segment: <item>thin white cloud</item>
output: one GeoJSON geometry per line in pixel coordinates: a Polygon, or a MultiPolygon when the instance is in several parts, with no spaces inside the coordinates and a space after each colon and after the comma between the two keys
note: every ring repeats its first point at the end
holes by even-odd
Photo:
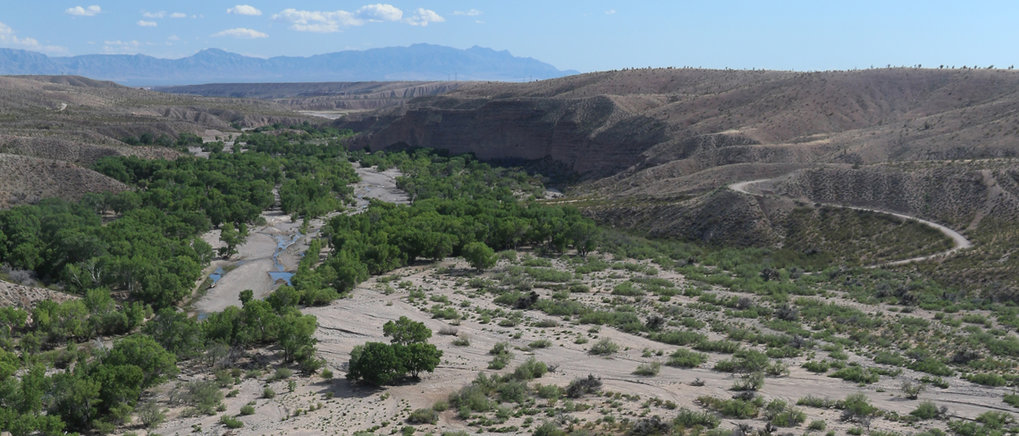
{"type": "Polygon", "coordinates": [[[59,46],[48,45],[44,45],[34,38],[28,37],[18,37],[13,29],[4,23],[0,21],[0,46],[6,47],[23,49],[48,53],[67,53],[67,48],[59,46]]]}
{"type": "Polygon", "coordinates": [[[227,13],[230,14],[242,15],[251,16],[261,16],[263,12],[253,6],[245,4],[241,4],[227,9],[227,13]]]}
{"type": "Polygon", "coordinates": [[[610,9],[603,12],[607,15],[612,15],[616,13],[616,10],[614,9],[610,9]]]}
{"type": "Polygon", "coordinates": [[[394,21],[398,21],[402,19],[403,15],[403,11],[393,5],[387,4],[374,4],[363,6],[356,11],[356,17],[373,22],[394,21]]]}
{"type": "Polygon", "coordinates": [[[167,39],[170,41],[180,41],[181,39],[180,37],[174,34],[175,35],[170,35],[167,39]]]}
{"type": "Polygon", "coordinates": [[[137,54],[142,43],[136,40],[129,41],[113,40],[108,40],[103,42],[103,52],[110,54],[137,54]]]}
{"type": "Polygon", "coordinates": [[[290,28],[294,30],[307,32],[326,33],[337,32],[342,27],[346,27],[359,26],[363,24],[363,20],[357,19],[351,12],[340,10],[328,12],[326,11],[307,11],[290,8],[273,15],[272,19],[288,22],[290,23],[290,28]]]}
{"type": "Polygon", "coordinates": [[[454,15],[467,16],[478,16],[483,15],[483,12],[477,9],[471,9],[464,11],[454,11],[453,13],[454,15]]]}
{"type": "Polygon", "coordinates": [[[178,12],[174,12],[169,15],[170,18],[179,19],[183,18],[187,18],[188,15],[186,13],[178,12]]]}
{"type": "Polygon", "coordinates": [[[243,39],[255,39],[268,38],[268,34],[251,29],[245,28],[234,28],[221,31],[210,36],[217,37],[231,37],[243,39]]]}
{"type": "Polygon", "coordinates": [[[409,17],[406,21],[409,25],[425,27],[431,23],[445,22],[445,19],[432,10],[422,8],[418,8],[413,16],[409,17]]]}
{"type": "Polygon", "coordinates": [[[157,27],[158,23],[153,21],[139,20],[137,23],[138,26],[143,27],[157,27]]]}
{"type": "Polygon", "coordinates": [[[98,5],[91,5],[86,7],[78,6],[72,7],[65,10],[65,13],[76,16],[84,16],[89,17],[97,15],[101,12],[101,7],[98,5]]]}
{"type": "Polygon", "coordinates": [[[435,17],[441,22],[443,18],[430,11],[435,16],[420,17],[420,11],[428,11],[419,8],[419,14],[404,20],[404,11],[390,4],[377,3],[365,5],[353,11],[340,10],[332,11],[312,11],[289,8],[271,16],[275,20],[289,23],[291,29],[306,32],[328,33],[337,32],[344,28],[361,26],[367,23],[392,22],[406,22],[411,24],[420,23],[436,22],[435,17]]]}
{"type": "Polygon", "coordinates": [[[143,18],[156,19],[160,18],[164,18],[166,15],[166,11],[151,12],[147,11],[143,11],[142,14],[143,18]]]}

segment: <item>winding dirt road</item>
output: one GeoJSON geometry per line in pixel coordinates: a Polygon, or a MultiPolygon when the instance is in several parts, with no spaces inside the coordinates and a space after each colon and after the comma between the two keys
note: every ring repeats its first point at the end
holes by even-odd
{"type": "MultiPolygon", "coordinates": [[[[948,250],[928,255],[871,265],[869,269],[883,266],[892,266],[929,260],[935,258],[948,256],[956,252],[973,246],[972,242],[957,231],[940,224],[914,216],[884,210],[828,203],[817,203],[826,206],[873,212],[891,215],[899,218],[916,221],[942,233],[953,241],[953,247],[948,250]]],[[[728,188],[736,192],[764,198],[765,194],[751,191],[749,188],[754,185],[769,181],[774,179],[758,179],[730,184],[728,188]]]]}

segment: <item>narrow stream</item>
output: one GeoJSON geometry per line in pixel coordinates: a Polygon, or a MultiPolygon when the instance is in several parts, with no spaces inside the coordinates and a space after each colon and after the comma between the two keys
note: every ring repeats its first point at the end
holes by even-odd
{"type": "Polygon", "coordinates": [[[267,271],[274,284],[281,280],[283,280],[287,285],[291,285],[291,279],[294,274],[293,272],[287,272],[284,267],[279,261],[279,255],[289,247],[297,242],[303,235],[299,232],[298,232],[289,238],[283,235],[275,235],[274,238],[277,243],[276,249],[273,255],[273,264],[276,271],[267,271]]]}

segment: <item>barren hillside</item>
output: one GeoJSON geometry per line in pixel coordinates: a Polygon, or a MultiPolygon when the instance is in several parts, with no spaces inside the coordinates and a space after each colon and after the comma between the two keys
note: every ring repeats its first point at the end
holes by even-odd
{"type": "Polygon", "coordinates": [[[447,93],[460,87],[463,82],[330,82],[308,83],[229,83],[154,88],[160,92],[199,95],[209,97],[250,98],[268,100],[296,110],[328,111],[333,110],[370,110],[403,104],[413,98],[438,95],[447,93]]]}
{"type": "Polygon", "coordinates": [[[280,122],[285,123],[303,122],[310,119],[276,104],[257,100],[226,99],[171,95],[120,86],[114,83],[73,76],[0,76],[0,175],[0,207],[35,201],[52,195],[74,200],[87,192],[124,190],[125,186],[88,169],[97,159],[112,155],[129,155],[153,158],[172,158],[179,155],[178,151],[163,147],[126,145],[122,139],[144,135],[175,137],[182,133],[202,135],[207,131],[230,131],[280,122]]]}
{"type": "Polygon", "coordinates": [[[525,159],[552,158],[591,180],[627,169],[636,170],[683,159],[691,170],[748,162],[830,162],[871,163],[889,160],[918,160],[1013,156],[1019,73],[997,70],[941,70],[895,69],[810,73],[676,69],[645,69],[595,73],[524,84],[471,84],[443,96],[418,99],[403,107],[345,120],[340,124],[368,129],[363,143],[377,149],[399,144],[443,147],[495,158],[511,155],[525,159]]]}

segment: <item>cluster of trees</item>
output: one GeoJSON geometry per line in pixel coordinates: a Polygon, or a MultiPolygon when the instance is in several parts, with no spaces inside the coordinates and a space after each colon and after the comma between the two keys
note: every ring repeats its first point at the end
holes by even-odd
{"type": "Polygon", "coordinates": [[[284,286],[271,294],[264,300],[253,299],[250,289],[241,293],[242,308],[231,306],[220,312],[212,313],[203,321],[197,321],[171,309],[163,309],[142,329],[169,350],[182,358],[193,358],[209,354],[212,362],[227,349],[241,350],[257,346],[278,346],[284,362],[296,362],[305,372],[313,372],[323,364],[314,356],[316,340],[312,337],[317,327],[317,320],[313,315],[301,315],[292,288],[284,286]]]}
{"type": "Polygon", "coordinates": [[[455,199],[459,198],[500,200],[514,202],[520,197],[531,195],[540,196],[543,191],[540,179],[521,170],[512,168],[493,167],[477,160],[471,155],[445,156],[429,149],[417,149],[409,152],[405,151],[388,153],[378,152],[369,154],[362,152],[353,152],[350,157],[366,166],[376,166],[382,170],[389,168],[399,168],[403,175],[397,179],[397,186],[408,192],[413,200],[432,198],[455,199]]]}
{"type": "Polygon", "coordinates": [[[186,296],[200,275],[201,269],[212,257],[212,248],[198,237],[193,222],[189,222],[187,214],[168,214],[149,206],[125,210],[119,218],[104,225],[95,208],[91,207],[93,201],[104,200],[117,204],[126,197],[138,195],[132,192],[113,195],[89,196],[77,204],[55,199],[45,200],[36,205],[24,206],[0,212],[0,262],[17,269],[33,271],[41,279],[51,282],[62,282],[69,291],[84,295],[89,289],[102,288],[126,290],[136,299],[162,308],[186,296]]]}
{"type": "Polygon", "coordinates": [[[142,391],[160,383],[177,372],[176,358],[146,334],[136,334],[117,340],[109,351],[95,349],[90,360],[86,352],[80,355],[79,360],[71,369],[49,375],[44,365],[37,363],[22,371],[19,377],[15,376],[20,358],[12,352],[0,350],[0,427],[16,435],[39,433],[48,434],[60,434],[65,431],[111,430],[115,425],[128,421],[142,391]]]}
{"type": "Polygon", "coordinates": [[[358,180],[353,168],[347,161],[347,152],[340,139],[352,133],[329,128],[314,130],[309,126],[301,125],[302,130],[271,134],[255,132],[242,135],[238,140],[244,142],[250,152],[260,153],[282,159],[284,178],[279,187],[280,204],[283,211],[296,217],[314,218],[341,208],[344,202],[352,200],[353,189],[348,185],[358,180]]]}
{"type": "Polygon", "coordinates": [[[203,141],[201,137],[192,133],[182,133],[175,139],[168,135],[164,134],[157,135],[152,133],[146,132],[137,136],[125,137],[121,141],[129,145],[151,145],[156,146],[184,148],[194,145],[201,145],[203,141]]]}
{"type": "Polygon", "coordinates": [[[432,372],[440,362],[443,353],[432,344],[427,343],[433,332],[422,323],[413,321],[404,316],[395,321],[389,321],[383,325],[384,336],[391,338],[391,343],[370,342],[356,347],[352,350],[348,369],[347,378],[353,381],[361,381],[375,385],[382,385],[391,383],[407,376],[417,378],[421,372],[432,372]]]}
{"type": "Polygon", "coordinates": [[[561,252],[572,246],[582,255],[595,248],[599,235],[596,225],[573,208],[556,207],[537,203],[522,203],[506,188],[530,179],[521,173],[492,168],[463,155],[450,158],[418,150],[413,156],[406,153],[355,155],[369,163],[382,166],[398,162],[404,175],[400,180],[420,186],[434,187],[415,191],[417,198],[411,205],[396,205],[373,201],[365,212],[357,215],[342,215],[332,218],[323,229],[333,250],[329,257],[316,268],[302,266],[292,281],[300,291],[313,291],[328,287],[340,292],[348,291],[372,274],[379,274],[404,266],[417,259],[441,259],[448,256],[465,256],[476,269],[488,268],[495,261],[491,251],[516,248],[528,245],[552,252],[561,252]]]}
{"type": "Polygon", "coordinates": [[[200,358],[212,365],[219,365],[238,352],[256,346],[277,347],[283,362],[295,362],[303,371],[310,373],[320,368],[323,362],[315,357],[317,319],[313,316],[300,314],[292,287],[284,287],[270,295],[265,301],[252,299],[250,290],[242,294],[243,308],[231,307],[200,322],[170,308],[163,308],[145,323],[151,312],[139,303],[125,303],[118,307],[107,291],[91,290],[83,300],[72,300],[58,304],[44,300],[29,313],[17,308],[0,308],[0,428],[17,436],[38,433],[59,434],[65,431],[110,431],[115,426],[130,420],[143,390],[156,385],[177,372],[176,361],[200,358]],[[116,341],[110,350],[78,344],[100,335],[117,335],[130,334],[116,341]]]}

